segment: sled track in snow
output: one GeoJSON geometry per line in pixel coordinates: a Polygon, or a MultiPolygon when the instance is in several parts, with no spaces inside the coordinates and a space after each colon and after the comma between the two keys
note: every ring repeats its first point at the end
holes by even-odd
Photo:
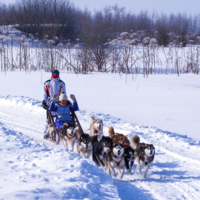
{"type": "MultiPolygon", "coordinates": [[[[152,128],[124,123],[120,120],[100,113],[93,113],[82,111],[77,113],[84,130],[88,129],[90,122],[89,114],[103,119],[105,125],[104,134],[107,134],[108,127],[112,125],[116,130],[116,131],[130,136],[133,134],[137,134],[141,137],[141,141],[155,144],[156,150],[156,154],[154,163],[151,167],[147,176],[147,179],[142,179],[136,171],[136,166],[133,166],[134,174],[132,175],[125,174],[123,179],[113,178],[113,187],[117,187],[118,194],[120,199],[177,199],[185,199],[198,200],[200,195],[200,157],[196,157],[195,153],[199,152],[200,148],[199,144],[191,139],[162,131],[155,128],[152,128]]],[[[20,133],[28,138],[36,143],[39,143],[38,148],[40,148],[43,143],[42,139],[45,126],[45,113],[37,101],[21,97],[1,97],[0,100],[0,113],[0,125],[3,130],[13,131],[13,133],[20,133]],[[12,107],[10,105],[10,102],[12,102],[12,107]],[[15,103],[16,108],[13,107],[15,103]]],[[[53,145],[45,143],[44,145],[51,148],[47,150],[52,153],[56,153],[52,149],[53,145]]],[[[116,200],[116,194],[113,193],[105,199],[112,199],[112,195],[116,200]]],[[[54,148],[63,149],[61,145],[59,145],[54,148]]]]}

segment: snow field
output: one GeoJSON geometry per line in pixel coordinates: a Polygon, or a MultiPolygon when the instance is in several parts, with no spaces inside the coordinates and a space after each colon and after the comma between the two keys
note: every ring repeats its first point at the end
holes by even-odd
{"type": "MultiPolygon", "coordinates": [[[[169,132],[194,138],[199,141],[200,137],[199,133],[200,127],[200,122],[199,118],[200,114],[200,106],[199,102],[200,96],[200,76],[191,74],[182,75],[178,77],[175,75],[153,75],[148,78],[138,75],[126,75],[96,73],[85,75],[78,74],[78,75],[61,72],[61,79],[65,82],[66,86],[67,95],[75,94],[80,108],[92,112],[109,114],[125,121],[151,127],[151,126],[156,127],[169,132]]],[[[0,73],[0,78],[1,82],[0,87],[0,95],[6,96],[10,95],[15,96],[20,96],[20,95],[43,101],[43,83],[50,78],[50,73],[40,72],[16,72],[7,72],[6,76],[2,73],[0,73]]]]}
{"type": "Polygon", "coordinates": [[[86,133],[90,123],[90,115],[103,119],[104,125],[104,134],[107,135],[109,126],[113,126],[116,132],[122,133],[129,136],[133,134],[138,134],[143,142],[155,144],[156,152],[154,163],[151,167],[147,175],[147,179],[143,179],[139,176],[135,164],[133,168],[134,174],[129,176],[126,172],[122,181],[117,177],[112,179],[102,168],[98,168],[91,160],[85,160],[79,155],[63,148],[62,145],[56,145],[42,141],[43,133],[45,125],[45,112],[41,106],[41,102],[27,97],[19,96],[15,97],[11,96],[0,96],[0,103],[0,169],[2,181],[0,184],[0,199],[103,199],[167,199],[185,199],[198,200],[200,192],[200,157],[198,153],[200,149],[199,142],[185,136],[161,130],[154,127],[143,126],[124,122],[120,119],[107,114],[82,110],[76,113],[86,133]]]}
{"type": "Polygon", "coordinates": [[[10,97],[0,99],[2,105],[0,115],[0,140],[1,146],[0,150],[1,162],[1,177],[3,181],[0,183],[1,199],[84,199],[119,199],[117,189],[109,175],[89,161],[85,160],[79,155],[70,151],[65,149],[60,145],[49,144],[42,141],[45,121],[45,114],[43,109],[39,106],[39,102],[33,100],[29,98],[18,97],[14,98],[10,97]],[[43,117],[43,121],[41,124],[41,117],[43,117]],[[14,109],[11,102],[14,107],[19,109],[14,109]]]}

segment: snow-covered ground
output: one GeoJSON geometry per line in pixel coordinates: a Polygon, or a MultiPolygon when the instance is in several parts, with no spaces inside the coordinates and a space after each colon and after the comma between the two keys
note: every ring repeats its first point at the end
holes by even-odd
{"type": "Polygon", "coordinates": [[[198,131],[200,127],[199,115],[200,111],[199,98],[200,80],[199,76],[191,75],[182,75],[178,77],[174,75],[161,75],[151,76],[145,80],[142,76],[132,77],[120,76],[116,74],[101,74],[79,75],[61,73],[61,77],[65,82],[68,95],[72,93],[76,95],[81,110],[77,114],[85,131],[89,128],[90,120],[89,116],[93,115],[102,119],[104,123],[104,134],[108,135],[108,127],[113,126],[116,131],[127,135],[138,134],[143,142],[154,143],[156,150],[156,154],[154,163],[148,172],[147,179],[143,179],[137,174],[135,165],[133,166],[134,174],[129,176],[126,172],[123,179],[109,177],[103,169],[96,167],[92,160],[85,160],[80,156],[65,149],[60,145],[55,145],[47,143],[42,140],[45,124],[45,112],[41,106],[43,82],[48,78],[50,74],[37,72],[29,74],[14,72],[9,72],[6,76],[0,72],[0,159],[0,199],[128,199],[185,199],[198,200],[200,195],[200,144],[198,131]]]}

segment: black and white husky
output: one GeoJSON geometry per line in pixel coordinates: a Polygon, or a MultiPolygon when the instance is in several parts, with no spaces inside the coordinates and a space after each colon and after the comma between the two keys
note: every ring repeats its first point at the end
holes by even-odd
{"type": "Polygon", "coordinates": [[[105,137],[104,135],[100,141],[99,142],[97,136],[93,136],[92,139],[92,158],[95,163],[100,167],[101,166],[105,166],[105,158],[108,153],[112,150],[112,144],[113,146],[112,139],[109,137],[105,137]]]}
{"type": "Polygon", "coordinates": [[[134,156],[135,150],[130,146],[124,146],[124,152],[125,166],[129,174],[132,174],[131,170],[134,163],[134,156]]]}
{"type": "Polygon", "coordinates": [[[75,126],[73,126],[69,127],[67,123],[64,123],[62,127],[61,133],[60,135],[60,139],[62,142],[64,147],[67,148],[68,148],[69,144],[71,147],[71,149],[74,153],[74,145],[77,140],[77,132],[79,128],[78,126],[73,127],[75,126]]]}
{"type": "Polygon", "coordinates": [[[151,144],[140,143],[140,139],[138,135],[135,135],[131,137],[131,146],[134,148],[135,152],[134,154],[135,158],[134,157],[136,164],[137,162],[137,169],[139,170],[139,174],[142,175],[141,168],[143,165],[145,169],[144,172],[143,176],[145,179],[149,168],[153,162],[155,153],[155,147],[151,144]]]}
{"type": "Polygon", "coordinates": [[[82,133],[79,138],[78,140],[77,147],[77,153],[83,155],[84,158],[88,158],[90,157],[92,153],[92,149],[91,138],[89,135],[90,134],[82,133]]]}
{"type": "Polygon", "coordinates": [[[118,169],[119,176],[122,180],[124,173],[125,164],[124,155],[124,146],[121,144],[115,144],[113,147],[111,152],[107,155],[106,160],[106,170],[109,175],[111,175],[113,172],[114,177],[115,176],[117,175],[115,171],[115,169],[118,169]]]}

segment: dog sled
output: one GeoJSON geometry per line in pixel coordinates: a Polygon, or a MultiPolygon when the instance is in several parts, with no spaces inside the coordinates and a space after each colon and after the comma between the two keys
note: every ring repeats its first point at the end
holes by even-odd
{"type": "MultiPolygon", "coordinates": [[[[59,144],[61,135],[61,130],[60,132],[56,126],[55,122],[55,118],[56,116],[51,114],[51,112],[48,108],[47,110],[47,114],[48,126],[52,127],[53,130],[51,135],[49,135],[49,137],[45,140],[47,140],[56,144],[59,144]]],[[[74,126],[76,123],[79,128],[82,133],[83,131],[83,130],[75,112],[71,111],[70,112],[71,117],[73,121],[74,126]]]]}

